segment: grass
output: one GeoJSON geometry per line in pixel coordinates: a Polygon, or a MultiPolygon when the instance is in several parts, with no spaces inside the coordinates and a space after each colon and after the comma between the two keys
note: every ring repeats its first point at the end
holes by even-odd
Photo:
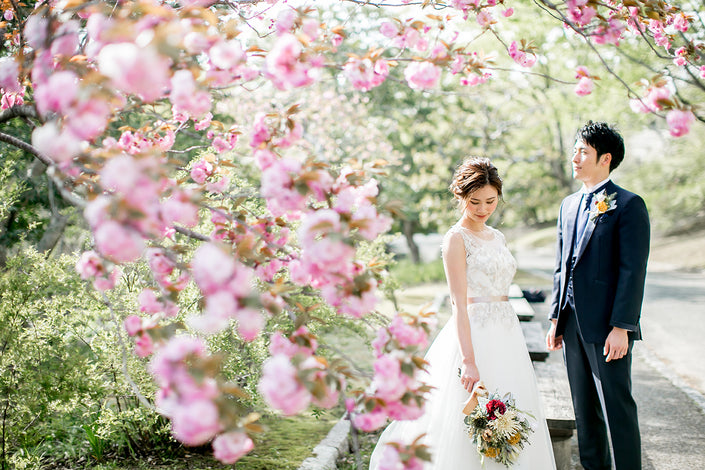
{"type": "Polygon", "coordinates": [[[326,435],[342,414],[342,410],[327,410],[316,416],[309,414],[292,417],[269,416],[261,419],[260,424],[266,429],[262,434],[251,436],[255,442],[255,449],[233,465],[224,464],[213,458],[211,446],[205,445],[197,448],[175,447],[172,451],[155,450],[154,454],[143,456],[139,459],[123,458],[107,455],[102,462],[81,460],[59,464],[55,462],[49,462],[39,467],[34,466],[26,468],[50,468],[60,470],[76,469],[109,470],[219,470],[227,469],[248,470],[296,470],[306,458],[312,455],[312,450],[326,435]]]}
{"type": "Polygon", "coordinates": [[[403,258],[396,261],[390,271],[391,276],[402,286],[409,286],[427,283],[441,282],[445,282],[445,276],[443,264],[441,259],[426,263],[415,264],[408,258],[403,258]]]}

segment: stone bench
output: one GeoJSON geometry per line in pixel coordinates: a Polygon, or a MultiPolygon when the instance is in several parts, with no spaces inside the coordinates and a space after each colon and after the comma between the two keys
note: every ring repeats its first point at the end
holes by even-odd
{"type": "Polygon", "coordinates": [[[534,368],[550,434],[553,447],[557,470],[571,470],[571,438],[576,427],[569,384],[565,366],[562,361],[548,361],[546,362],[534,362],[534,368]]]}
{"type": "Polygon", "coordinates": [[[534,316],[534,309],[525,298],[514,298],[510,297],[509,301],[519,320],[525,322],[533,320],[534,316]]]}
{"type": "Polygon", "coordinates": [[[544,361],[548,358],[549,354],[546,344],[544,331],[540,323],[535,321],[526,321],[520,323],[530,357],[532,361],[544,361]]]}

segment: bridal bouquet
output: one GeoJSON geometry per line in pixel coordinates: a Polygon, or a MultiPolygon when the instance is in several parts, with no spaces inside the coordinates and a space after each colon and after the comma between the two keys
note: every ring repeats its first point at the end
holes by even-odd
{"type": "Polygon", "coordinates": [[[509,393],[502,396],[497,392],[489,393],[484,390],[474,391],[472,395],[476,396],[477,404],[472,410],[465,409],[466,416],[464,422],[468,428],[468,433],[482,457],[483,463],[485,457],[492,458],[497,462],[509,467],[514,463],[534,429],[528,420],[531,415],[516,408],[513,396],[509,393]]]}

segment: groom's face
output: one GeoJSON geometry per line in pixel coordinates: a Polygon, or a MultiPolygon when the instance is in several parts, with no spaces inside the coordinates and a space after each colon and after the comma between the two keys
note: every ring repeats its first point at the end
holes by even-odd
{"type": "Polygon", "coordinates": [[[589,186],[600,182],[609,176],[609,163],[605,164],[606,155],[604,155],[598,160],[597,152],[595,148],[581,140],[577,140],[574,147],[572,162],[573,175],[574,179],[581,181],[589,186]]]}

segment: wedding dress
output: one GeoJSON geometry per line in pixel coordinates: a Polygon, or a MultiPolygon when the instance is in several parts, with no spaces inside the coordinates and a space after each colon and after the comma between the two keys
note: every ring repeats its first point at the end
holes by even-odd
{"type": "MultiPolygon", "coordinates": [[[[413,421],[394,421],[383,432],[371,457],[370,470],[378,470],[386,442],[400,442],[408,444],[421,434],[426,433],[423,443],[429,445],[433,461],[424,465],[424,470],[506,470],[505,466],[485,457],[484,466],[463,422],[462,405],[470,395],[461,385],[459,374],[461,359],[454,318],[450,318],[431,345],[425,357],[430,365],[425,380],[435,387],[426,403],[424,415],[413,421]]],[[[550,437],[540,399],[535,375],[518,319],[508,301],[469,303],[467,311],[470,320],[473,348],[480,378],[490,392],[512,393],[519,409],[535,416],[534,430],[512,469],[529,470],[556,470],[550,437]]],[[[464,241],[467,267],[467,297],[507,296],[516,269],[516,262],[507,247],[502,233],[491,228],[491,239],[485,240],[456,223],[445,236],[459,233],[464,241]]]]}

